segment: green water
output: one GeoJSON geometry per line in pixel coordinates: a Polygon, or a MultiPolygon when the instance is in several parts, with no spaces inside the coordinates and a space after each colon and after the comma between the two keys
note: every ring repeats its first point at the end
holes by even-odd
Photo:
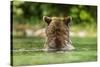
{"type": "MultiPolygon", "coordinates": [[[[76,37],[72,37],[71,39],[76,49],[72,51],[62,52],[56,53],[58,52],[54,53],[56,52],[51,52],[35,51],[19,51],[21,52],[17,51],[19,52],[14,51],[13,54],[13,64],[14,66],[19,65],[17,66],[22,65],[30,65],[45,64],[51,64],[66,63],[70,63],[83,62],[96,61],[97,59],[97,42],[96,37],[88,37],[82,38],[76,37]]],[[[24,49],[29,50],[30,48],[30,50],[34,48],[38,48],[39,49],[43,48],[44,41],[45,39],[38,37],[14,37],[13,40],[14,38],[13,43],[13,49],[24,49]]]]}

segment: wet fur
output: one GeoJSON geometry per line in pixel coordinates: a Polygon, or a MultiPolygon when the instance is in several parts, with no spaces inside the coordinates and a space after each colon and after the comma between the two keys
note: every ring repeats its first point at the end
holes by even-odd
{"type": "Polygon", "coordinates": [[[68,50],[72,49],[73,46],[71,47],[68,47],[69,44],[71,46],[71,42],[69,38],[69,25],[68,27],[69,23],[67,22],[68,20],[67,19],[58,17],[54,17],[50,18],[51,20],[51,21],[47,18],[49,20],[46,30],[46,36],[47,36],[45,45],[44,46],[47,51],[55,51],[68,50]]]}

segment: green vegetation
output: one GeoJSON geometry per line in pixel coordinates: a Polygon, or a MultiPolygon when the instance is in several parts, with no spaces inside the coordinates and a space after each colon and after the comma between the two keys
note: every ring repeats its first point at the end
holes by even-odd
{"type": "MultiPolygon", "coordinates": [[[[76,49],[73,51],[69,51],[62,53],[55,53],[39,51],[17,51],[19,52],[14,51],[13,54],[13,63],[15,66],[18,65],[30,65],[45,64],[49,64],[64,63],[83,62],[96,61],[97,59],[97,48],[96,37],[91,38],[93,37],[88,38],[90,37],[85,38],[73,37],[72,39],[73,45],[74,45],[76,49]]],[[[18,38],[20,37],[14,37],[13,45],[13,49],[26,49],[24,50],[28,49],[32,50],[32,48],[37,48],[39,49],[43,48],[44,40],[43,38],[37,37],[31,37],[33,38],[28,37],[24,37],[18,38]]]]}
{"type": "Polygon", "coordinates": [[[80,28],[84,29],[89,32],[89,31],[92,32],[96,32],[97,20],[97,8],[96,6],[80,5],[63,4],[45,3],[33,2],[17,1],[13,1],[11,5],[12,9],[13,8],[12,12],[13,16],[13,23],[16,24],[28,24],[29,26],[33,26],[39,28],[44,28],[44,24],[42,18],[42,17],[46,15],[47,16],[62,16],[60,17],[67,16],[72,16],[73,20],[72,21],[72,29],[74,25],[75,26],[78,28],[76,29],[80,28]]]}

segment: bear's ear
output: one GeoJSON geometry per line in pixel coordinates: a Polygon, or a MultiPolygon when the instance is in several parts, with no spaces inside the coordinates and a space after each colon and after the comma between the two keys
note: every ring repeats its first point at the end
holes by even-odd
{"type": "Polygon", "coordinates": [[[72,17],[70,16],[66,17],[64,19],[65,24],[68,25],[70,25],[68,24],[72,21],[72,17]]]}
{"type": "Polygon", "coordinates": [[[50,23],[52,19],[50,17],[44,16],[43,15],[43,19],[48,25],[50,23]]]}

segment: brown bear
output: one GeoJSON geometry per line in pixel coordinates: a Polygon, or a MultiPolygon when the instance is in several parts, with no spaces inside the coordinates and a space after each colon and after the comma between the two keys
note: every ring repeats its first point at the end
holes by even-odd
{"type": "Polygon", "coordinates": [[[45,30],[46,34],[46,41],[44,45],[45,51],[64,51],[71,50],[75,49],[72,45],[69,35],[69,25],[72,19],[70,16],[66,17],[51,17],[43,16],[43,20],[47,23],[46,32],[45,30]]]}

